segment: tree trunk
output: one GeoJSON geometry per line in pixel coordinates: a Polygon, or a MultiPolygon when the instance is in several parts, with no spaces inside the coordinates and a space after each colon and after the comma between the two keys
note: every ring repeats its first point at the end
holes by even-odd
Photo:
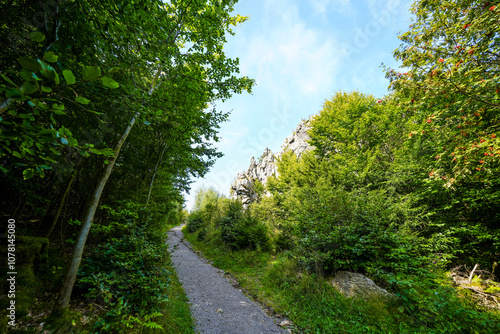
{"type": "Polygon", "coordinates": [[[138,111],[132,118],[131,120],[114,149],[114,155],[106,166],[95,188],[84,219],[80,233],[76,242],[71,261],[61,288],[52,311],[53,314],[59,311],[65,310],[68,306],[71,295],[81,261],[84,248],[100,198],[120,151],[120,150],[136,120],[140,113],[138,111]]]}
{"type": "Polygon", "coordinates": [[[50,227],[45,236],[45,238],[49,238],[53,230],[56,225],[62,211],[65,201],[73,183],[78,173],[79,168],[80,166],[81,158],[80,156],[76,164],[75,169],[68,183],[64,193],[60,201],[58,208],[50,226],[50,227]]]}
{"type": "Polygon", "coordinates": [[[145,205],[147,206],[149,202],[151,194],[154,181],[154,180],[159,168],[159,166],[163,158],[165,152],[167,148],[167,144],[166,143],[163,147],[162,151],[159,156],[157,160],[157,162],[155,166],[149,187],[146,203],[145,205]]]}

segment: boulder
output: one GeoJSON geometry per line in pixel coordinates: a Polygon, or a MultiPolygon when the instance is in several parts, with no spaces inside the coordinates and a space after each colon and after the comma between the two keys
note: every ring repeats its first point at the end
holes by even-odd
{"type": "Polygon", "coordinates": [[[335,276],[331,282],[333,286],[337,288],[340,293],[347,297],[361,298],[366,299],[377,298],[381,298],[385,299],[394,297],[393,295],[376,285],[373,281],[362,274],[344,271],[339,271],[335,276]]]}

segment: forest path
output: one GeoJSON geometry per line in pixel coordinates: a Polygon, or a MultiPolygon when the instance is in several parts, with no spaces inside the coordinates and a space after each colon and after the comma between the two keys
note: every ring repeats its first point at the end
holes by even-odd
{"type": "Polygon", "coordinates": [[[203,334],[232,334],[289,333],[280,327],[266,314],[260,306],[251,300],[240,291],[231,285],[230,281],[223,275],[223,271],[212,266],[204,259],[198,256],[187,244],[183,239],[181,225],[170,230],[168,234],[168,243],[174,266],[190,302],[191,312],[196,321],[196,332],[203,334]]]}

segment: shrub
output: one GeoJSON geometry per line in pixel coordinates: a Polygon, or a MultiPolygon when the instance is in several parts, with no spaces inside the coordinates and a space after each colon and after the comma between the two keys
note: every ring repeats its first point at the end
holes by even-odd
{"type": "Polygon", "coordinates": [[[370,192],[356,191],[349,192],[343,189],[322,189],[318,188],[301,197],[302,206],[294,209],[294,215],[297,220],[295,231],[296,244],[292,252],[298,259],[302,266],[318,273],[330,273],[338,270],[359,271],[377,276],[386,272],[400,271],[408,272],[421,266],[421,259],[416,255],[412,245],[406,235],[399,231],[391,214],[393,210],[390,201],[383,192],[375,191],[370,192]]]}
{"type": "Polygon", "coordinates": [[[205,239],[207,235],[208,231],[207,227],[204,227],[200,229],[198,233],[197,238],[198,241],[202,241],[205,240],[205,239]]]}
{"type": "Polygon", "coordinates": [[[233,250],[240,249],[254,249],[269,250],[269,239],[267,227],[249,214],[242,215],[230,215],[222,217],[219,221],[219,225],[221,230],[221,238],[224,244],[233,250]]]}
{"type": "Polygon", "coordinates": [[[82,262],[79,272],[78,288],[85,291],[85,296],[91,300],[104,306],[107,312],[95,325],[95,329],[101,332],[118,331],[126,329],[132,333],[129,328],[138,329],[144,327],[154,328],[156,326],[153,320],[164,309],[167,290],[170,286],[170,273],[166,268],[166,262],[170,258],[164,239],[165,235],[158,230],[159,222],[151,217],[143,221],[140,217],[144,214],[139,210],[140,206],[126,205],[115,210],[108,209],[108,221],[96,225],[92,233],[98,234],[100,243],[91,249],[82,262]]]}
{"type": "Polygon", "coordinates": [[[198,210],[193,212],[189,215],[187,219],[187,223],[186,227],[188,232],[190,233],[194,233],[195,232],[203,226],[206,225],[205,222],[205,218],[203,212],[200,210],[198,210]]]}

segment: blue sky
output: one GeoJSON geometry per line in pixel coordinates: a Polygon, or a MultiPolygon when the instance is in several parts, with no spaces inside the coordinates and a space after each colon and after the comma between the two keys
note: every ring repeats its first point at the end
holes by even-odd
{"type": "Polygon", "coordinates": [[[192,209],[196,189],[212,187],[229,197],[230,186],[238,172],[246,171],[252,156],[259,158],[267,146],[275,153],[279,150],[284,139],[293,133],[298,122],[320,111],[325,100],[330,98],[337,91],[358,91],[380,97],[386,95],[388,83],[380,64],[392,67],[398,67],[391,54],[399,45],[398,33],[407,31],[411,18],[409,10],[413,1],[405,0],[240,0],[233,12],[251,18],[234,29],[235,35],[229,37],[224,49],[227,56],[240,59],[241,74],[257,80],[252,94],[236,95],[224,103],[218,103],[216,107],[226,112],[231,111],[229,121],[221,125],[220,133],[221,141],[215,144],[224,155],[204,178],[196,180],[192,185],[190,194],[185,196],[187,209],[192,209]]]}

